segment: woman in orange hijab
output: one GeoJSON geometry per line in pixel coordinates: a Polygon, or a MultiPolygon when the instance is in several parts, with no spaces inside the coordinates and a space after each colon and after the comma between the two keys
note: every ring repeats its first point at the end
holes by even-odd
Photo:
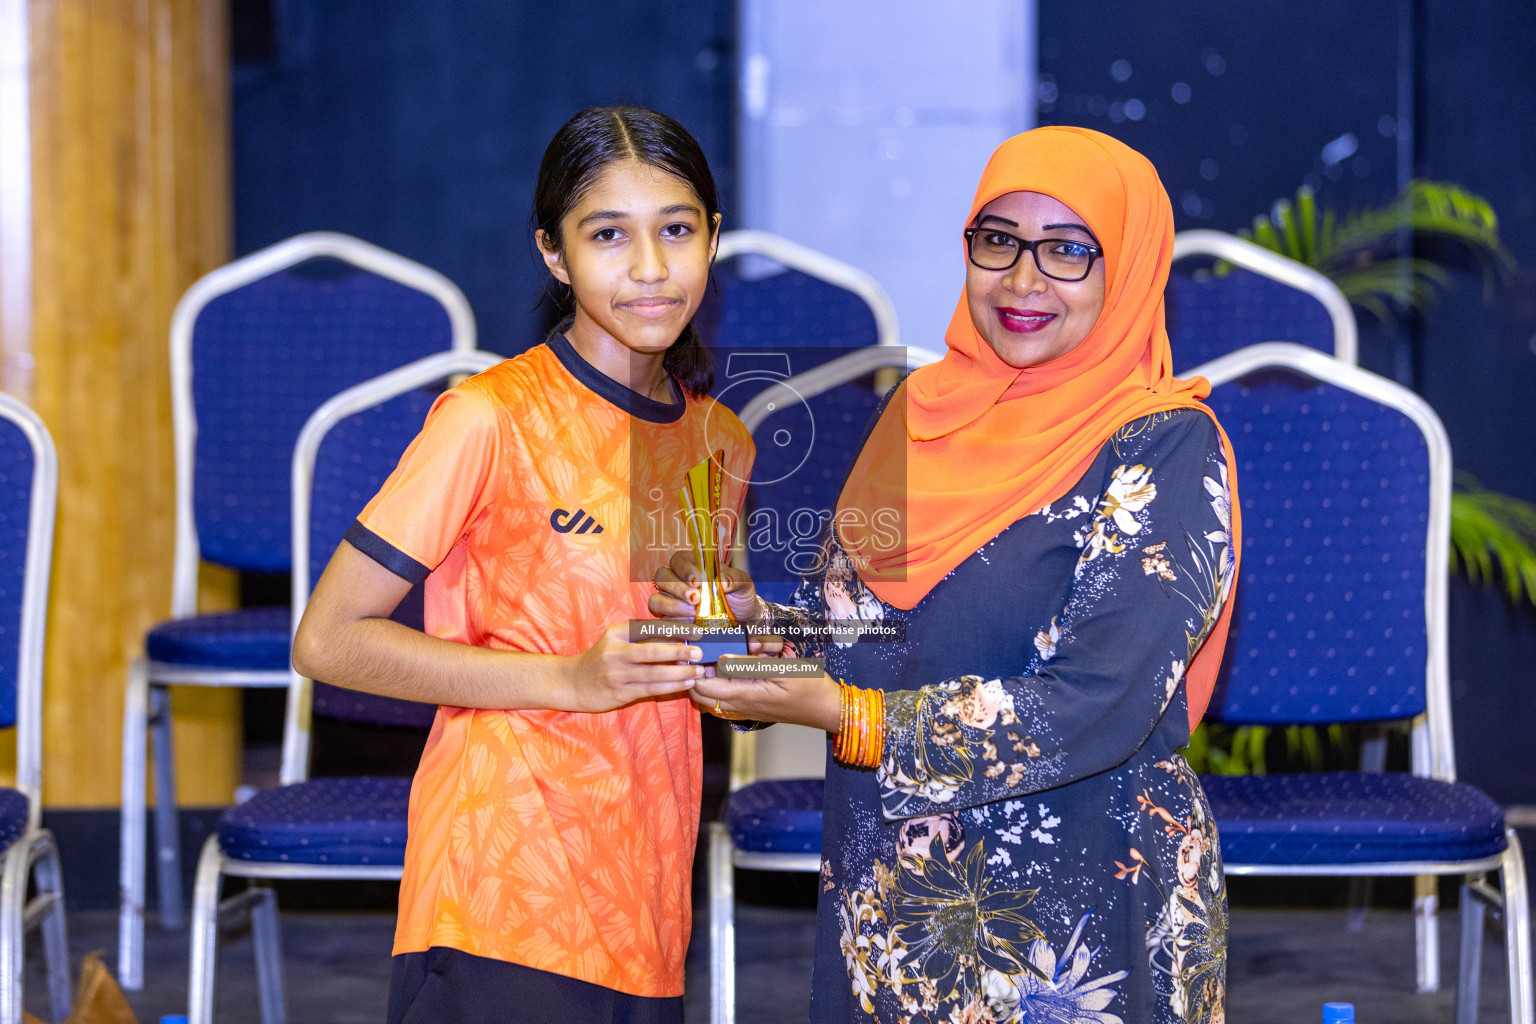
{"type": "MultiPolygon", "coordinates": [[[[1173,247],[1170,201],[1149,161],[1107,135],[1056,126],[1025,133],[1000,145],[985,170],[962,235],[968,281],[946,336],[947,357],[912,374],[887,402],[843,489],[820,571],[801,588],[798,608],[767,606],[740,577],[728,597],[739,615],[790,626],[861,619],[866,640],[798,644],[801,653],[825,653],[828,677],[766,681],[700,680],[694,694],[701,707],[736,718],[806,723],[831,733],[812,1019],[817,1022],[1224,1021],[1226,894],[1214,827],[1197,778],[1178,754],[1206,706],[1224,642],[1239,534],[1230,446],[1206,406],[1207,382],[1172,377],[1162,301],[1173,247]]],[[[662,614],[686,609],[687,585],[665,576],[652,607],[662,614]]]]}

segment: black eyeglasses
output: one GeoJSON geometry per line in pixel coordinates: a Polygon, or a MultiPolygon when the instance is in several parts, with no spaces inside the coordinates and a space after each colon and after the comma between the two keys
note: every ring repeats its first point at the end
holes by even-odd
{"type": "Polygon", "coordinates": [[[1046,238],[1030,241],[994,228],[971,228],[964,231],[970,261],[979,268],[991,271],[1004,271],[1015,267],[1023,251],[1030,250],[1040,272],[1050,278],[1069,282],[1083,280],[1089,274],[1095,260],[1103,255],[1102,247],[1068,238],[1046,238]]]}

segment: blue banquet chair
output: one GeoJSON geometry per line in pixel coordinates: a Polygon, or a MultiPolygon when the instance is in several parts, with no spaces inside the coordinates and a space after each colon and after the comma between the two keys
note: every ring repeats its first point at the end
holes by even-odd
{"type": "MultiPolygon", "coordinates": [[[[1203,229],[1177,233],[1173,249],[1174,268],[1166,292],[1168,328],[1175,372],[1185,376],[1201,374],[1200,364],[1251,344],[1285,340],[1317,349],[1351,365],[1358,364],[1358,330],[1350,302],[1330,279],[1314,269],[1231,234],[1203,229]],[[1200,266],[1211,259],[1225,265],[1227,273],[1216,275],[1200,266]]],[[[1363,929],[1372,899],[1372,879],[1357,876],[1350,880],[1348,926],[1352,932],[1363,929]]],[[[1371,727],[1361,733],[1361,769],[1380,772],[1385,764],[1387,740],[1381,728],[1371,727]]],[[[1423,889],[1433,882],[1427,878],[1416,884],[1423,889]]]]}
{"type": "MultiPolygon", "coordinates": [[[[436,707],[324,686],[290,671],[280,785],[225,811],[203,848],[197,870],[192,917],[189,1017],[191,1024],[212,1024],[220,920],[250,914],[263,1024],[280,1024],[285,1018],[276,896],[268,884],[274,879],[400,879],[402,870],[411,779],[366,777],[309,778],[312,712],[387,725],[430,725],[436,707]],[[224,876],[247,878],[251,887],[221,901],[224,876]]],[[[502,360],[500,355],[471,351],[438,353],[348,389],[322,405],[304,426],[291,459],[294,624],[298,623],[314,583],[347,530],[390,473],[420,428],[438,391],[431,387],[455,375],[476,373],[502,360]]]]}
{"type": "Polygon", "coordinates": [[[1411,772],[1374,771],[1206,777],[1202,780],[1214,814],[1228,876],[1413,876],[1431,881],[1416,902],[1419,990],[1439,987],[1434,876],[1464,875],[1458,1023],[1475,1020],[1484,910],[1490,905],[1504,916],[1512,1022],[1533,1024],[1528,896],[1520,843],[1498,806],[1481,791],[1456,779],[1448,683],[1446,615],[1451,474],[1450,446],[1440,420],[1422,399],[1399,385],[1301,345],[1268,342],[1219,358],[1201,368],[1215,386],[1209,402],[1233,440],[1244,529],[1243,551],[1225,667],[1206,717],[1227,724],[1276,726],[1392,722],[1411,728],[1411,772]],[[1500,873],[1499,891],[1485,882],[1487,872],[1500,873]]]}
{"type": "Polygon", "coordinates": [[[54,837],[41,824],[42,754],[42,685],[46,622],[58,485],[57,457],[51,437],[36,414],[9,395],[0,393],[0,564],[0,726],[16,728],[15,788],[0,788],[0,849],[4,850],[0,878],[0,1024],[20,1024],[23,1019],[23,949],[26,932],[41,925],[52,1015],[62,1022],[70,1013],[70,983],[62,872],[54,837]],[[35,886],[36,894],[28,900],[28,882],[35,886]]]}
{"type": "MultiPolygon", "coordinates": [[[[899,326],[894,304],[881,285],[866,272],[789,239],[763,231],[740,230],[722,233],[712,274],[714,284],[701,307],[698,322],[719,363],[714,398],[738,413],[767,388],[829,362],[870,347],[890,348],[899,345],[899,326]]],[[[806,409],[799,415],[781,416],[769,440],[789,432],[808,442],[822,432],[816,443],[817,455],[804,464],[799,445],[759,445],[753,481],[772,481],[772,485],[753,484],[748,495],[749,513],[766,499],[785,507],[772,514],[780,514],[812,498],[824,505],[824,493],[841,483],[842,472],[820,456],[836,447],[827,430],[859,432],[880,395],[881,377],[864,385],[841,379],[837,391],[820,399],[822,422],[812,424],[806,409]]],[[[793,588],[793,572],[783,567],[787,553],[760,553],[762,592],[771,600],[783,600],[793,588]]],[[[886,370],[904,365],[899,357],[879,368],[886,370]]]]}
{"type": "Polygon", "coordinates": [[[170,356],[176,465],[175,532],[171,616],[147,632],[144,655],[130,665],[124,715],[118,977],[126,989],[142,984],[147,733],[154,733],[156,861],[161,922],[179,928],[183,906],[169,690],[172,685],[276,687],[288,685],[290,617],[287,607],[264,607],[212,614],[197,611],[197,578],[200,559],[252,573],[289,572],[289,471],[293,446],[303,423],[322,402],[343,389],[435,352],[475,349],[474,318],[460,290],[437,272],[350,236],[321,232],[296,236],[216,270],[196,282],[178,303],[171,326],[170,356]]]}
{"type": "Polygon", "coordinates": [[[1230,234],[1204,229],[1181,232],[1175,235],[1173,253],[1174,266],[1165,292],[1167,321],[1175,373],[1185,377],[1200,364],[1258,342],[1285,341],[1312,347],[1351,365],[1358,363],[1357,327],[1349,301],[1332,281],[1312,268],[1230,234]],[[1229,265],[1226,274],[1190,273],[1192,267],[1211,258],[1229,265]]]}
{"type": "MultiPolygon", "coordinates": [[[[906,346],[868,346],[782,380],[768,380],[738,414],[756,441],[758,456],[749,490],[749,513],[738,534],[732,562],[749,570],[770,600],[787,600],[790,576],[805,568],[795,560],[812,554],[881,397],[863,382],[874,373],[892,368],[899,372],[939,360],[940,353],[906,346]],[[752,534],[784,540],[761,546],[750,541],[752,534]],[[803,518],[806,529],[791,525],[803,518]]],[[[779,724],[762,733],[731,732],[730,790],[720,821],[708,825],[708,874],[710,914],[711,1024],[731,1024],[735,1018],[734,868],[814,873],[820,870],[825,735],[803,727],[779,724]]]]}
{"type": "MultiPolygon", "coordinates": [[[[722,232],[708,290],[695,320],[706,342],[720,355],[768,350],[783,354],[788,360],[787,376],[802,372],[847,352],[869,345],[899,345],[898,317],[890,297],[873,277],[850,265],[781,236],[754,230],[722,232]]],[[[731,379],[728,366],[721,367],[726,372],[717,383],[714,397],[736,412],[756,391],[731,379]]]]}

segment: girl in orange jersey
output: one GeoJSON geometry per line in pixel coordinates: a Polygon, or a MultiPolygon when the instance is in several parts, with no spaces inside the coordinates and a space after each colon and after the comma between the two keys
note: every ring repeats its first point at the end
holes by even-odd
{"type": "Polygon", "coordinates": [[[709,358],[691,322],[707,283],[721,219],[713,179],[697,142],[676,122],[649,109],[614,107],[585,110],[560,129],[544,154],[534,201],[534,238],[550,273],[549,294],[563,320],[546,342],[445,392],[396,470],[347,534],[317,585],[295,639],[293,664],[306,675],[356,689],[440,705],[412,790],[388,1019],[392,1022],[679,1022],[701,783],[699,713],[685,696],[702,674],[699,649],[682,643],[630,643],[626,621],[646,617],[650,582],[671,545],[645,551],[631,542],[636,516],[669,516],[684,474],[716,450],[725,451],[728,507],[738,509],[752,459],[751,439],[733,415],[706,397],[714,381],[709,358]],[[426,634],[414,632],[387,618],[411,585],[426,580],[426,634]]]}

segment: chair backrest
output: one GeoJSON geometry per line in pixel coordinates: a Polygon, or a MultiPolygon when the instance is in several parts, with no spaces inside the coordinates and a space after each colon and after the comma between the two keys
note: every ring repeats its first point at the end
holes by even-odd
{"type": "MultiPolygon", "coordinates": [[[[941,353],[909,346],[868,346],[782,380],[764,382],[765,387],[740,409],[739,417],[755,439],[757,456],[747,495],[747,514],[734,544],[733,563],[748,569],[763,596],[782,603],[789,597],[804,566],[796,562],[815,555],[823,529],[882,395],[863,382],[872,374],[886,369],[906,370],[938,361],[941,353]]],[[[734,790],[760,778],[823,776],[825,734],[799,726],[778,726],[764,733],[732,733],[730,788],[734,790]]]]}
{"type": "MultiPolygon", "coordinates": [[[[350,388],[324,403],[306,422],[295,446],[291,462],[292,526],[292,605],[295,630],[314,585],[346,531],[393,470],[420,428],[444,381],[454,375],[477,373],[501,361],[502,356],[478,351],[438,353],[350,388]]],[[[281,780],[285,785],[307,778],[310,756],[310,726],[312,713],[390,725],[429,725],[436,707],[325,686],[292,672],[286,712],[281,780]]]]}
{"type": "Polygon", "coordinates": [[[864,382],[879,370],[904,370],[938,361],[941,354],[912,346],[872,346],[839,356],[822,365],[782,380],[763,379],[753,398],[742,406],[738,416],[755,439],[756,457],[746,499],[746,518],[737,538],[736,563],[748,569],[766,598],[783,601],[811,558],[882,395],[864,382]]]}
{"type": "Polygon", "coordinates": [[[1176,374],[1187,375],[1211,360],[1253,344],[1282,340],[1311,347],[1352,365],[1357,364],[1357,327],[1349,302],[1335,284],[1318,271],[1235,236],[1211,230],[1192,230],[1175,235],[1173,254],[1174,266],[1165,294],[1168,329],[1176,374]],[[1189,263],[1179,262],[1209,256],[1230,265],[1230,272],[1222,274],[1188,274],[1189,263]]]}
{"type": "Polygon", "coordinates": [[[40,821],[41,797],[42,684],[45,629],[58,485],[57,458],[52,439],[37,415],[10,395],[0,394],[0,727],[16,726],[16,788],[29,798],[31,826],[40,821]]]}
{"type": "Polygon", "coordinates": [[[290,570],[288,468],[295,440],[306,419],[323,401],[341,390],[435,352],[476,348],[474,319],[462,292],[438,272],[350,236],[320,232],[296,236],[216,270],[194,283],[178,304],[171,327],[172,402],[176,442],[177,528],[172,615],[180,618],[194,613],[198,558],[244,570],[281,573],[290,570]]]}
{"type": "Polygon", "coordinates": [[[1414,719],[1413,770],[1439,778],[1455,778],[1448,691],[1446,619],[1451,463],[1448,439],[1438,417],[1422,399],[1395,383],[1302,346],[1268,342],[1222,358],[1203,369],[1215,386],[1209,402],[1234,444],[1244,545],[1225,664],[1208,715],[1230,723],[1288,724],[1414,719]]]}
{"type": "MultiPolygon", "coordinates": [[[[871,345],[898,345],[899,332],[894,304],[879,283],[863,271],[790,240],[765,232],[747,230],[722,233],[712,274],[713,286],[707,291],[696,321],[706,342],[719,353],[767,348],[788,354],[791,373],[802,372],[852,350],[871,345]]],[[[716,397],[735,410],[756,391],[717,386],[716,397]]],[[[722,385],[730,384],[723,374],[718,376],[722,385]]]]}

